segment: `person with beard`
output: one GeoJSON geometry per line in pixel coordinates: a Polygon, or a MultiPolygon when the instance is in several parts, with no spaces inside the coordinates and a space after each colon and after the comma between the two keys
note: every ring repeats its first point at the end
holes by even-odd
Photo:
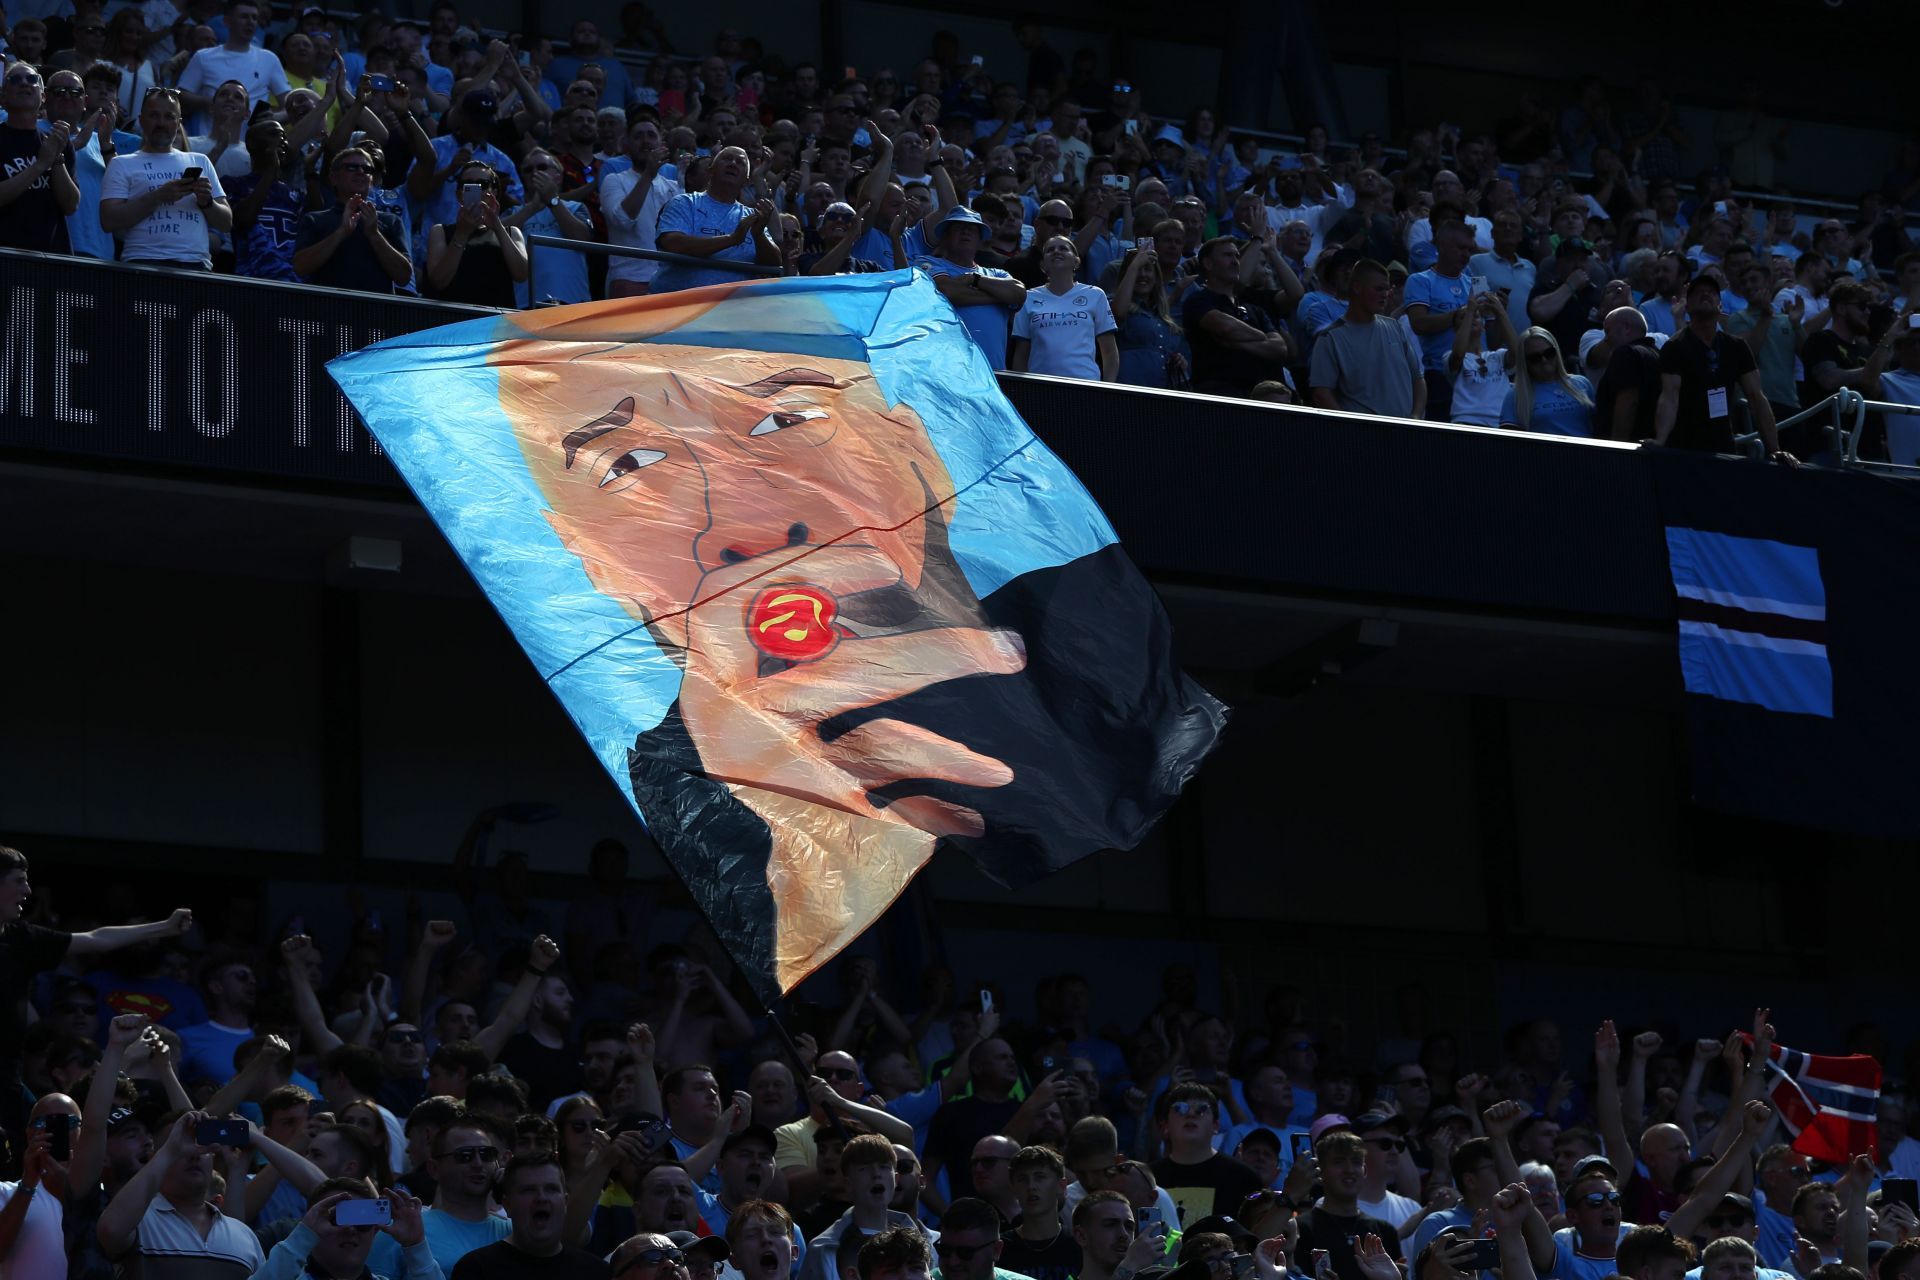
{"type": "Polygon", "coordinates": [[[449,1273],[465,1255],[505,1237],[510,1229],[508,1222],[494,1214],[492,1192],[500,1162],[500,1147],[489,1127],[465,1117],[440,1131],[426,1166],[436,1185],[434,1204],[423,1215],[426,1241],[443,1272],[449,1273]]]}
{"type": "Polygon", "coordinates": [[[1688,327],[1661,350],[1658,366],[1662,382],[1655,413],[1655,442],[1667,447],[1725,453],[1735,452],[1731,399],[1736,387],[1745,393],[1750,416],[1763,441],[1768,459],[1790,467],[1799,465],[1793,455],[1782,450],[1775,423],[1749,346],[1720,330],[1721,303],[1719,286],[1708,276],[1691,280],[1686,288],[1688,327]]]}
{"type": "Polygon", "coordinates": [[[508,1040],[498,1061],[528,1086],[530,1108],[545,1114],[550,1103],[570,1092],[580,1075],[580,1052],[571,1035],[574,998],[566,980],[558,971],[533,970],[538,979],[526,1029],[508,1040]]]}
{"type": "Polygon", "coordinates": [[[800,1273],[800,1280],[832,1280],[845,1273],[847,1262],[855,1257],[866,1240],[894,1227],[921,1228],[913,1216],[890,1207],[896,1189],[895,1148],[889,1140],[877,1134],[864,1134],[850,1141],[840,1155],[840,1170],[851,1206],[836,1221],[808,1243],[800,1273]]]}
{"type": "Polygon", "coordinates": [[[512,1157],[499,1178],[499,1197],[513,1225],[506,1238],[470,1252],[453,1269],[448,1280],[604,1280],[613,1274],[603,1259],[566,1243],[563,1234],[568,1195],[564,1172],[549,1152],[541,1151],[512,1157]]]}
{"type": "Polygon", "coordinates": [[[146,1258],[166,1257],[177,1267],[191,1259],[195,1280],[244,1280],[264,1266],[265,1256],[256,1237],[238,1219],[227,1217],[209,1197],[214,1161],[221,1148],[200,1145],[196,1136],[199,1125],[213,1119],[204,1112],[192,1111],[180,1115],[162,1146],[103,1209],[96,1230],[105,1257],[130,1274],[145,1274],[146,1258]]]}

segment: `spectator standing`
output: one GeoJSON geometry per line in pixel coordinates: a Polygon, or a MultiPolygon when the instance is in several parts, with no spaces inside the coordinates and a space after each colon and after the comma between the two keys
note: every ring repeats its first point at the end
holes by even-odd
{"type": "MultiPolygon", "coordinates": [[[[750,175],[750,161],[744,148],[726,145],[713,156],[705,191],[683,192],[666,201],[659,214],[656,240],[658,249],[686,256],[778,267],[782,262],[781,249],[772,237],[776,211],[770,200],[762,199],[750,206],[740,198],[750,175]]],[[[740,272],[667,263],[652,277],[652,292],[669,292],[746,279],[740,272]]]]}
{"type": "Polygon", "coordinates": [[[1564,238],[1556,247],[1552,264],[1538,284],[1529,308],[1534,324],[1549,328],[1560,347],[1577,351],[1581,336],[1596,324],[1600,315],[1604,267],[1587,243],[1576,238],[1564,238]]]}
{"type": "Polygon", "coordinates": [[[986,232],[985,219],[964,205],[956,205],[941,218],[933,230],[937,252],[917,258],[913,265],[930,273],[937,288],[954,306],[963,325],[996,371],[1006,368],[1009,318],[1025,303],[1027,289],[1004,270],[979,265],[977,256],[986,232]]]}
{"type": "Polygon", "coordinates": [[[420,156],[408,176],[408,188],[423,227],[455,222],[463,205],[459,188],[468,181],[463,176],[471,163],[481,163],[503,178],[495,199],[501,201],[519,202],[524,193],[513,159],[489,141],[498,106],[491,91],[477,88],[464,94],[457,113],[448,113],[453,127],[430,140],[433,163],[420,156]]]}
{"type": "Polygon", "coordinates": [[[1385,314],[1391,292],[1386,268],[1368,259],[1355,265],[1349,283],[1348,311],[1321,335],[1315,346],[1309,383],[1312,401],[1317,407],[1393,417],[1418,418],[1425,416],[1428,382],[1419,359],[1405,340],[1399,323],[1385,314]]]}
{"type": "Polygon", "coordinates": [[[96,1230],[104,1253],[126,1274],[145,1275],[150,1267],[169,1265],[200,1280],[242,1280],[255,1274],[266,1262],[258,1238],[237,1219],[226,1215],[209,1197],[219,1148],[200,1145],[195,1137],[200,1124],[212,1118],[202,1111],[187,1111],[178,1118],[168,1137],[143,1168],[105,1205],[96,1230]]]}
{"type": "Polygon", "coordinates": [[[1507,311],[1496,294],[1489,292],[1477,295],[1471,305],[1455,313],[1455,342],[1448,362],[1454,389],[1450,420],[1460,425],[1500,426],[1502,405],[1511,393],[1514,370],[1519,359],[1520,343],[1509,321],[1507,311]],[[1500,336],[1497,344],[1486,341],[1486,332],[1490,324],[1500,336]]]}
{"type": "MultiPolygon", "coordinates": [[[[523,236],[542,236],[589,242],[603,239],[593,225],[587,204],[562,197],[559,189],[563,176],[559,162],[546,150],[536,147],[523,155],[521,164],[527,198],[504,222],[508,227],[521,229],[523,236]]],[[[587,302],[592,297],[586,251],[548,246],[535,250],[529,246],[529,279],[515,283],[515,304],[523,308],[534,304],[587,302]]]]}
{"type": "Polygon", "coordinates": [[[1136,249],[1128,254],[1109,293],[1109,306],[1116,323],[1116,345],[1119,366],[1118,381],[1128,385],[1162,388],[1184,388],[1189,384],[1190,366],[1184,336],[1169,307],[1170,280],[1166,278],[1155,249],[1136,249]]]}
{"type": "Polygon", "coordinates": [[[1099,288],[1077,282],[1080,260],[1070,236],[1058,235],[1047,240],[1040,254],[1047,278],[1046,285],[1028,291],[1020,311],[1014,316],[1009,369],[1090,380],[1116,381],[1119,370],[1116,325],[1106,296],[1099,288]]]}
{"type": "Polygon", "coordinates": [[[1676,249],[1668,248],[1659,254],[1654,267],[1654,284],[1651,293],[1638,304],[1649,333],[1671,337],[1684,326],[1686,313],[1685,287],[1692,274],[1692,262],[1676,249]]]}
{"type": "Polygon", "coordinates": [[[406,224],[396,213],[376,211],[369,198],[375,168],[371,156],[361,149],[350,148],[335,155],[328,176],[336,201],[334,208],[303,216],[297,233],[292,264],[296,275],[318,285],[378,293],[393,293],[413,279],[406,224]]]}
{"type": "Polygon", "coordinates": [[[1436,258],[1432,267],[1409,276],[1404,293],[1405,316],[1420,346],[1421,365],[1427,386],[1424,416],[1434,421],[1450,420],[1451,384],[1446,371],[1452,344],[1452,322],[1448,314],[1467,305],[1472,293],[1465,269],[1474,251],[1473,231],[1458,223],[1445,223],[1435,231],[1433,241],[1436,258]]]}
{"type": "Polygon", "coordinates": [[[509,1159],[500,1177],[500,1198],[513,1226],[505,1238],[467,1253],[451,1270],[447,1280],[605,1280],[613,1274],[604,1260],[566,1242],[564,1235],[569,1191],[562,1168],[550,1152],[537,1151],[509,1159]]]}
{"type": "Polygon", "coordinates": [[[254,43],[262,12],[256,0],[227,0],[223,10],[227,34],[223,44],[198,50],[189,60],[178,81],[182,108],[196,117],[211,109],[213,94],[226,81],[238,81],[247,91],[249,112],[271,98],[278,102],[291,88],[278,56],[254,43]]]}
{"type": "MultiPolygon", "coordinates": [[[[1871,399],[1876,398],[1880,377],[1892,357],[1895,340],[1908,328],[1909,309],[1903,305],[1879,342],[1873,342],[1870,331],[1873,296],[1868,287],[1854,280],[1843,280],[1833,286],[1828,295],[1830,325],[1806,341],[1801,353],[1807,377],[1803,399],[1813,403],[1845,387],[1871,399]]],[[[1862,456],[1879,457],[1884,450],[1884,427],[1879,414],[1867,414],[1861,430],[1863,439],[1856,445],[1862,456]]]]}
{"type": "Polygon", "coordinates": [[[1355,1254],[1356,1243],[1369,1234],[1378,1237],[1396,1263],[1400,1257],[1398,1232],[1390,1223],[1361,1213],[1357,1202],[1364,1174],[1366,1150],[1360,1137],[1346,1128],[1323,1133],[1314,1148],[1324,1190],[1321,1200],[1298,1215],[1298,1242],[1295,1252],[1296,1267],[1311,1268],[1315,1251],[1323,1249],[1340,1280],[1370,1280],[1355,1254]]]}
{"type": "Polygon", "coordinates": [[[1593,435],[1593,388],[1586,376],[1568,373],[1558,342],[1549,330],[1535,325],[1521,334],[1521,359],[1516,368],[1513,385],[1501,407],[1501,425],[1537,432],[1586,438],[1593,435]]]}
{"type": "Polygon", "coordinates": [[[202,964],[201,982],[209,1014],[208,1021],[180,1031],[183,1051],[180,1074],[188,1084],[205,1079],[222,1086],[235,1075],[234,1053],[243,1043],[253,1037],[252,1016],[257,1000],[257,979],[250,964],[232,951],[213,952],[202,964]]]}
{"type": "MultiPolygon", "coordinates": [[[[679,181],[663,172],[668,153],[657,121],[643,116],[627,132],[626,153],[632,167],[604,175],[599,186],[598,197],[610,244],[648,250],[656,249],[657,226],[662,208],[683,192],[679,181]]],[[[639,296],[647,293],[662,264],[658,261],[610,255],[606,280],[609,297],[639,296]]]]}
{"type": "Polygon", "coordinates": [[[500,215],[504,176],[485,163],[472,162],[457,175],[461,189],[459,214],[451,225],[437,223],[429,228],[427,266],[424,293],[431,297],[473,305],[511,308],[514,304],[514,285],[529,278],[529,265],[521,228],[504,224],[500,215]]]}
{"type": "Polygon", "coordinates": [[[1491,219],[1492,250],[1474,255],[1469,261],[1468,270],[1471,276],[1483,278],[1489,287],[1503,299],[1512,331],[1516,333],[1531,326],[1529,302],[1537,280],[1537,266],[1524,255],[1524,219],[1517,208],[1500,209],[1491,219]]]}
{"type": "Polygon", "coordinates": [[[1800,407],[1793,365],[1804,338],[1797,319],[1805,304],[1792,293],[1786,306],[1776,311],[1771,270],[1761,262],[1752,262],[1744,269],[1743,288],[1746,305],[1725,318],[1726,333],[1745,341],[1752,350],[1765,394],[1777,421],[1795,415],[1800,407]]]}
{"type": "Polygon", "coordinates": [[[131,154],[117,154],[109,164],[102,181],[100,220],[103,229],[122,237],[122,259],[211,271],[210,230],[230,231],[233,219],[211,162],[203,154],[175,151],[172,145],[180,126],[180,98],[171,88],[149,92],[141,112],[142,148],[131,154]]]}
{"type": "Polygon", "coordinates": [[[287,1237],[274,1246],[258,1276],[263,1280],[296,1280],[308,1276],[353,1276],[363,1274],[369,1253],[383,1234],[402,1251],[403,1265],[391,1273],[390,1280],[432,1280],[441,1274],[424,1242],[420,1201],[403,1191],[388,1189],[381,1192],[390,1202],[391,1223],[379,1228],[336,1223],[334,1210],[349,1200],[374,1198],[374,1185],[360,1177],[331,1177],[313,1190],[305,1214],[287,1237]]]}
{"type": "Polygon", "coordinates": [[[1201,286],[1186,296],[1182,309],[1182,327],[1193,350],[1193,389],[1212,394],[1245,397],[1260,381],[1283,380],[1290,349],[1288,341],[1265,311],[1253,303],[1239,301],[1242,250],[1239,242],[1230,236],[1219,236],[1203,245],[1198,256],[1201,286]]]}
{"type": "Polygon", "coordinates": [[[1595,393],[1595,435],[1624,442],[1650,439],[1654,432],[1654,415],[1660,392],[1659,350],[1648,334],[1645,314],[1637,308],[1617,307],[1603,320],[1603,331],[1613,351],[1595,393]]]}
{"type": "Polygon", "coordinates": [[[1178,1206],[1182,1227],[1237,1209],[1247,1196],[1261,1189],[1261,1180],[1245,1165],[1213,1149],[1216,1132],[1215,1097],[1209,1086],[1195,1082],[1173,1085],[1158,1102],[1158,1119],[1166,1144],[1166,1156],[1151,1167],[1155,1181],[1170,1194],[1178,1206]]]}
{"type": "Polygon", "coordinates": [[[1708,276],[1690,281],[1686,292],[1689,320],[1687,329],[1667,343],[1660,355],[1661,390],[1656,413],[1655,440],[1666,447],[1729,453],[1735,451],[1731,396],[1736,388],[1743,391],[1769,460],[1794,467],[1798,460],[1781,449],[1771,411],[1767,405],[1750,348],[1720,330],[1721,309],[1719,285],[1708,276]]]}
{"type": "Polygon", "coordinates": [[[81,195],[74,179],[74,162],[68,146],[74,130],[64,121],[55,121],[43,135],[38,124],[47,91],[39,71],[24,61],[6,65],[0,98],[6,108],[6,121],[0,127],[0,247],[66,254],[69,249],[66,218],[77,209],[81,195]]]}
{"type": "Polygon", "coordinates": [[[249,174],[231,180],[228,188],[233,205],[236,274],[259,279],[298,280],[293,264],[302,213],[300,195],[281,178],[288,160],[287,130],[277,121],[268,120],[249,128],[245,146],[250,161],[249,174]]]}
{"type": "MultiPolygon", "coordinates": [[[[1907,326],[1895,326],[1894,341],[1895,366],[1884,371],[1880,379],[1880,399],[1920,408],[1920,330],[1907,326]]],[[[1888,413],[1885,418],[1889,460],[1900,465],[1920,465],[1920,415],[1888,413]]]]}

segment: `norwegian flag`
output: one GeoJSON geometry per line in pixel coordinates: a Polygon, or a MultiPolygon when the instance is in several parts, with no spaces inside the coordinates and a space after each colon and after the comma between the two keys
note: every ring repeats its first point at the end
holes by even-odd
{"type": "MultiPolygon", "coordinates": [[[[1770,1049],[1767,1069],[1771,1082],[1770,1097],[1785,1128],[1793,1135],[1792,1150],[1827,1163],[1843,1164],[1859,1153],[1877,1157],[1877,1106],[1882,1075],[1879,1063],[1871,1055],[1829,1056],[1810,1054],[1775,1044],[1770,1049]]],[[[1753,1038],[1743,1033],[1750,1046],[1753,1038]]]]}

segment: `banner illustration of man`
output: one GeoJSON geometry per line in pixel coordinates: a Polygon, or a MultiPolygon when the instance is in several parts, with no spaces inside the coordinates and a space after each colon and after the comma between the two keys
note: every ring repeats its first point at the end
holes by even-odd
{"type": "Polygon", "coordinates": [[[394,341],[339,360],[330,368],[633,802],[762,997],[786,991],[871,924],[947,838],[1002,881],[1018,884],[1101,848],[1131,846],[1165,809],[1219,735],[1223,709],[1172,665],[1165,616],[1083,489],[1013,413],[957,321],[926,279],[902,273],[856,279],[760,282],[479,321],[394,341]]]}

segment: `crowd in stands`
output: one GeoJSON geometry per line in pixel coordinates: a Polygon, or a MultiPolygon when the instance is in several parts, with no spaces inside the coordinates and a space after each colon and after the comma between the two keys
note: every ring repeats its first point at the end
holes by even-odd
{"type": "MultiPolygon", "coordinates": [[[[590,887],[557,919],[527,892],[525,858],[506,854],[484,875],[459,862],[466,919],[389,921],[358,905],[351,920],[290,919],[268,935],[248,911],[154,911],[146,923],[102,924],[79,898],[62,917],[32,892],[26,855],[0,847],[0,1117],[11,1181],[0,1182],[0,1275],[31,1280],[164,1276],[414,1280],[615,1276],[641,1280],[1434,1280],[1912,1280],[1920,1273],[1919,1142],[1908,1135],[1905,1097],[1890,1082],[1857,1158],[1826,1165],[1795,1152],[1768,1101],[1769,1011],[1659,1030],[1600,1028],[1569,1042],[1546,1017],[1511,1027],[1497,1056],[1473,1057],[1467,1028],[1341,1044],[1316,1025],[1313,992],[1275,985],[1257,1009],[1207,1009],[1192,970],[1174,965],[1108,1026],[1092,1010],[1116,1002],[1109,979],[1010,963],[964,987],[941,965],[897,974],[856,951],[773,1021],[743,998],[706,930],[667,939],[652,890],[626,878],[627,850],[609,840],[592,850],[590,887]],[[338,955],[324,955],[307,927],[350,939],[338,955]],[[1007,1000],[1031,992],[1031,1019],[1002,1019],[1007,1000]]],[[[1848,1047],[1888,1054],[1870,1025],[1848,1047]]]]}
{"type": "MultiPolygon", "coordinates": [[[[1675,172],[1688,140],[1661,88],[1643,82],[1616,117],[1609,88],[1589,81],[1558,114],[1530,98],[1491,134],[1417,126],[1392,153],[1375,134],[1338,147],[1316,126],[1296,149],[1271,150],[1204,108],[1171,122],[1127,80],[1098,77],[1091,50],[1063,58],[1030,22],[1017,26],[1027,65],[990,68],[943,31],[921,61],[834,76],[724,29],[708,51],[675,51],[645,4],[626,4],[616,36],[583,18],[557,40],[530,33],[492,40],[445,0],[421,24],[307,8],[278,20],[255,0],[63,0],[51,18],[16,16],[5,38],[0,245],[508,307],[681,289],[758,274],[812,275],[918,267],[929,273],[995,367],[1427,419],[1726,451],[1750,427],[1781,462],[1823,447],[1817,424],[1779,436],[1774,423],[1844,387],[1920,405],[1920,333],[1905,323],[1920,280],[1904,210],[1920,184],[1920,148],[1912,148],[1851,218],[1804,218],[1789,193],[1742,200],[1733,179],[1768,184],[1785,132],[1753,107],[1729,115],[1713,141],[1727,163],[1693,176],[1675,172]],[[547,236],[680,255],[669,262],[529,243],[547,236]]],[[[1875,423],[1866,455],[1916,461],[1920,427],[1875,423]]]]}

